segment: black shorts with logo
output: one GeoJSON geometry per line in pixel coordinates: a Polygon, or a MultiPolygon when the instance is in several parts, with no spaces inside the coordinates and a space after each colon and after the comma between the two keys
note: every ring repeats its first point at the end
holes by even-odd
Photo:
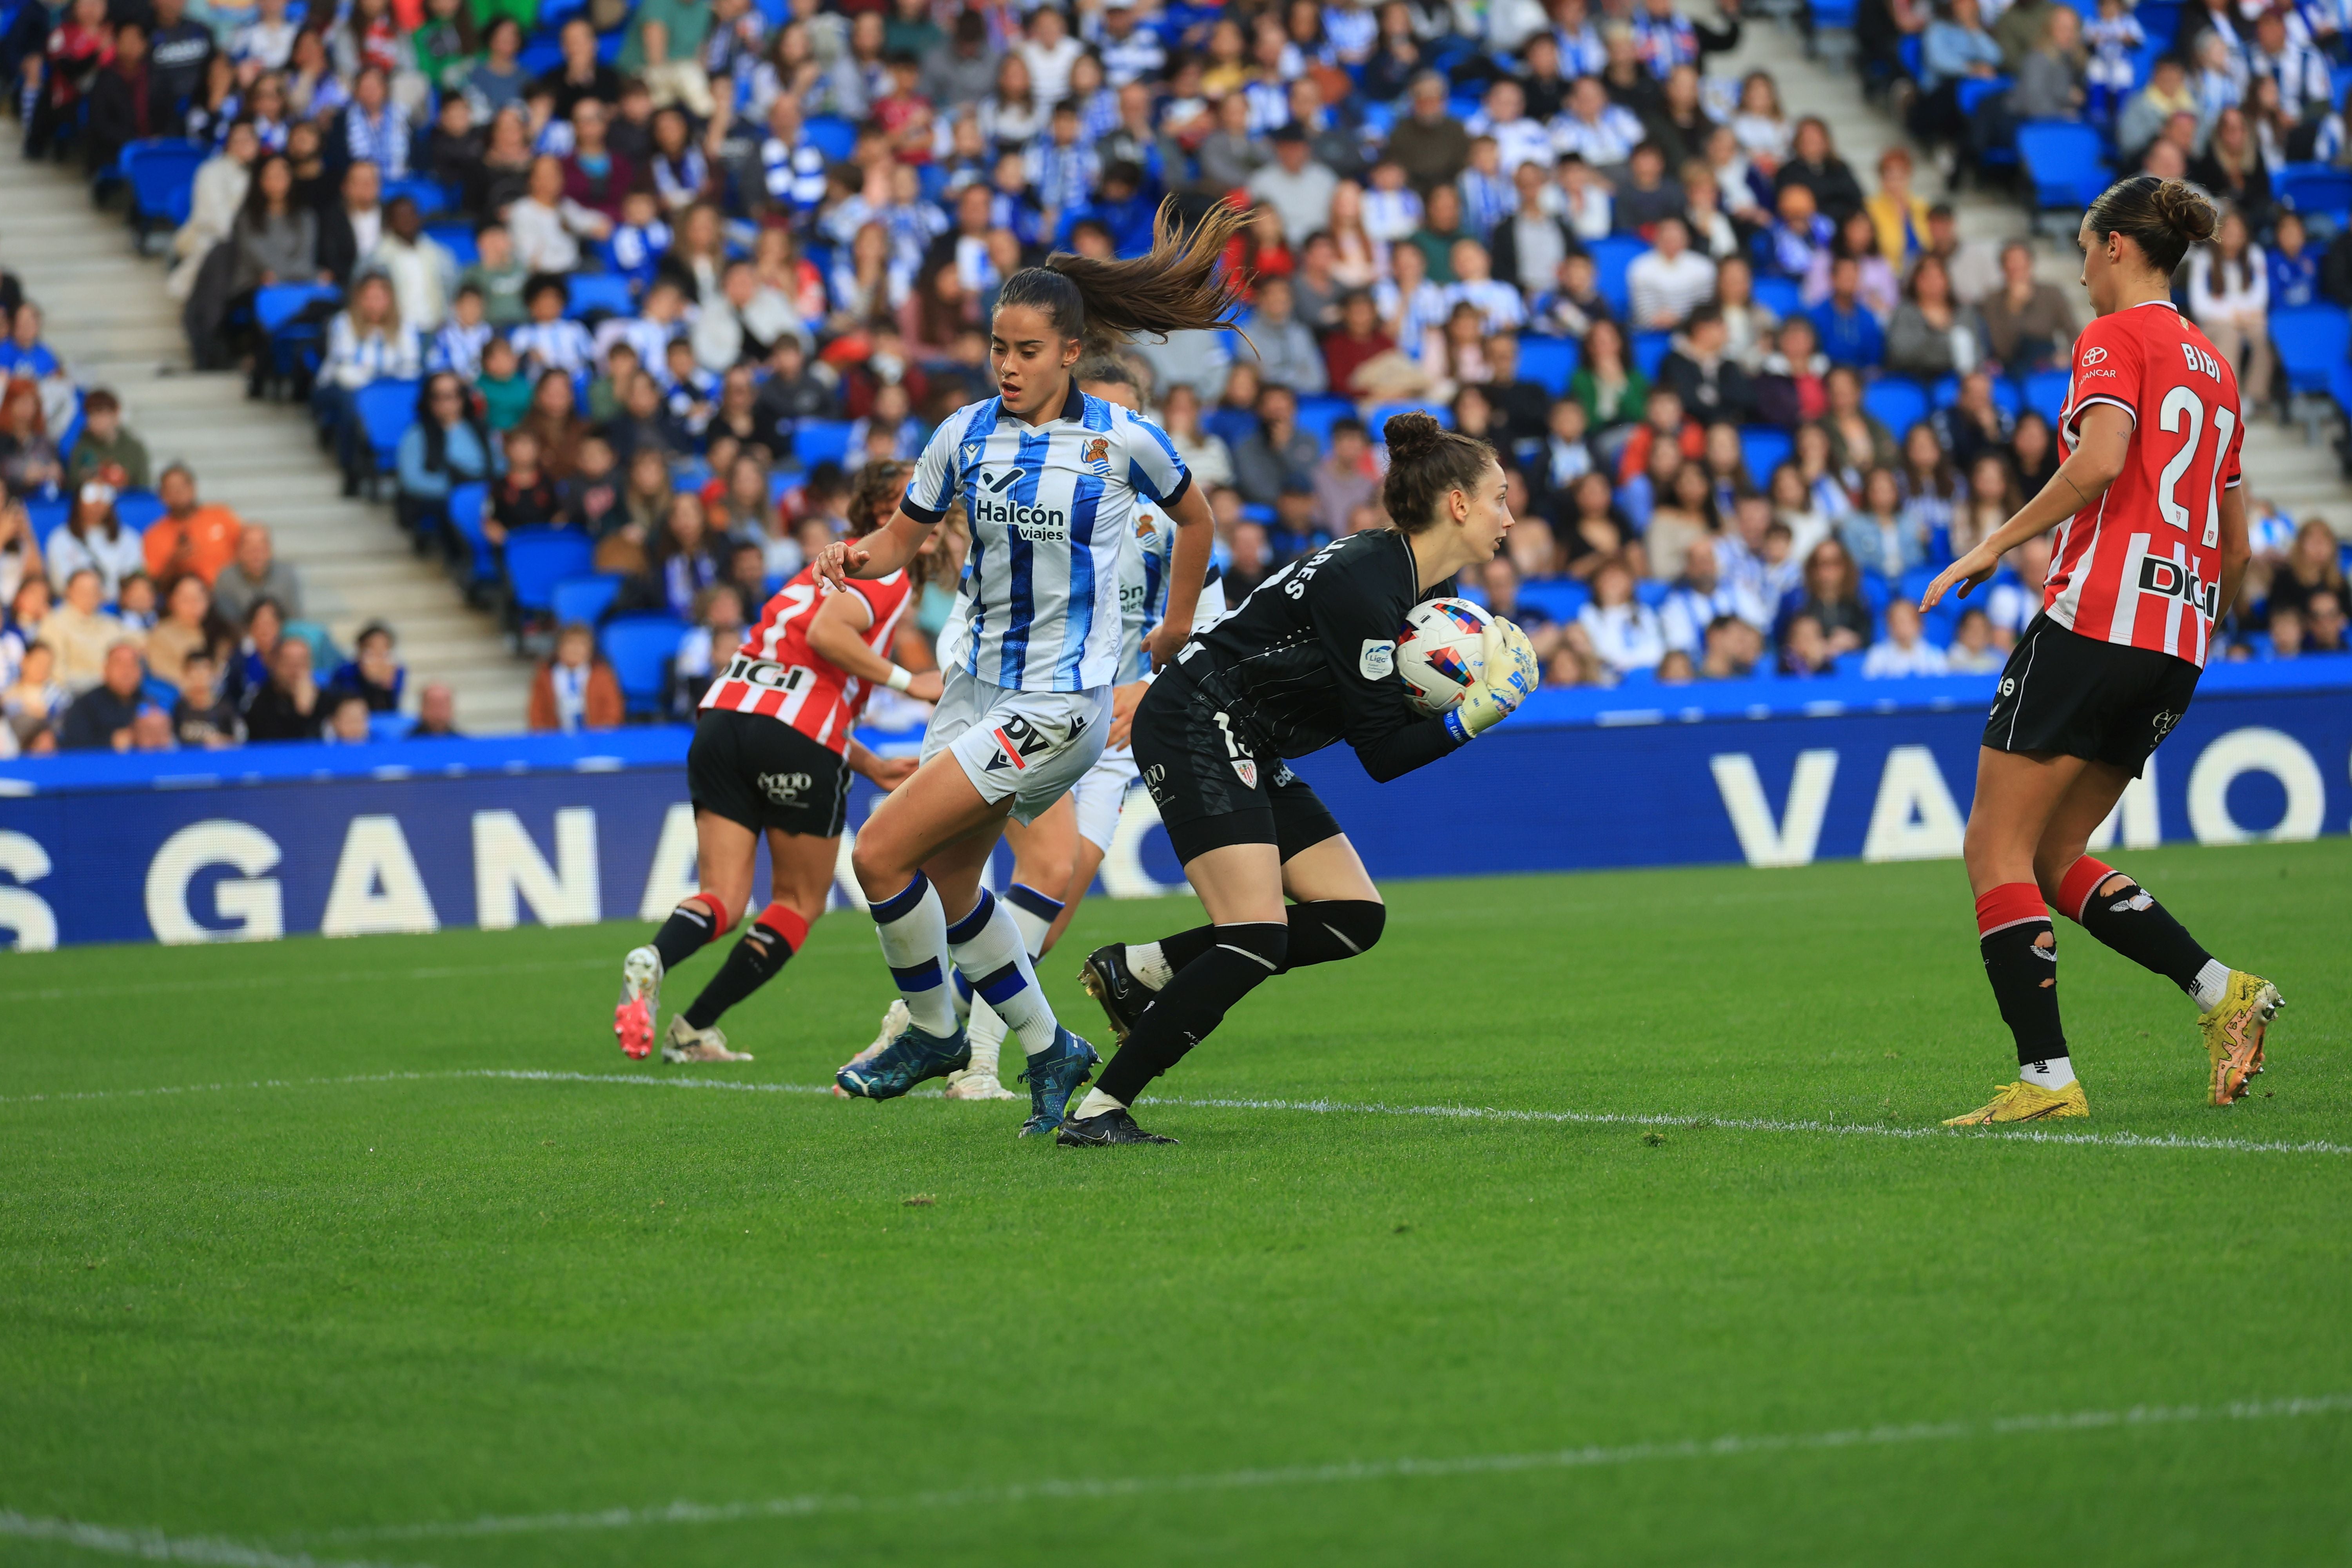
{"type": "Polygon", "coordinates": [[[2054,752],[2111,763],[2139,775],[2148,756],[2185,713],[2201,673],[2197,665],[2166,653],[2086,637],[2055,622],[2046,614],[2038,615],[2016,643],[2005,668],[1982,740],[1985,747],[2009,752],[2054,752]]]}
{"type": "Polygon", "coordinates": [[[797,835],[829,838],[840,835],[845,819],[847,771],[845,759],[790,725],[766,716],[721,709],[700,710],[687,762],[690,797],[698,812],[709,811],[757,833],[772,828],[797,835]]]}
{"type": "Polygon", "coordinates": [[[1165,670],[1156,679],[1135,712],[1131,733],[1135,759],[1180,861],[1188,862],[1209,850],[1244,842],[1274,844],[1283,862],[1342,831],[1315,792],[1277,757],[1260,757],[1256,744],[1223,718],[1219,705],[1179,667],[1165,670]]]}

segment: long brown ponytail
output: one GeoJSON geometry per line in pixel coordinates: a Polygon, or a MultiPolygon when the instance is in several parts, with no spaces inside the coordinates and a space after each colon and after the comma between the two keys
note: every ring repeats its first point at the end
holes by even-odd
{"type": "Polygon", "coordinates": [[[1249,213],[1220,202],[1188,235],[1181,228],[1172,199],[1163,202],[1155,217],[1152,247],[1145,256],[1105,262],[1068,253],[1054,253],[1043,266],[1025,268],[1008,277],[998,297],[997,308],[1020,304],[1041,310],[1058,332],[1080,341],[1088,355],[1110,353],[1137,335],[1231,327],[1242,299],[1235,278],[1218,269],[1225,246],[1249,221],[1249,213]]]}

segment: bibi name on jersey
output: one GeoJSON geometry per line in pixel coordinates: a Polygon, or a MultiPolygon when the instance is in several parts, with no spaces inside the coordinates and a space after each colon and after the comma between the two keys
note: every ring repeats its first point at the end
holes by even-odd
{"type": "Polygon", "coordinates": [[[935,525],[961,498],[973,535],[960,593],[969,606],[961,646],[965,671],[981,680],[1012,689],[1076,691],[1112,685],[1120,675],[1122,560],[1133,551],[1139,512],[1147,506],[1170,507],[1188,490],[1191,479],[1165,432],[1123,407],[1087,395],[1074,385],[1057,417],[1032,426],[1004,413],[1000,397],[968,405],[946,419],[928,444],[900,509],[918,521],[935,525]]]}

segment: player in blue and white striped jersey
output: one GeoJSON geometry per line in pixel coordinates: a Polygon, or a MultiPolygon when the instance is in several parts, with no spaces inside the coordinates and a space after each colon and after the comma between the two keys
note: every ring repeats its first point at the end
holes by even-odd
{"type": "Polygon", "coordinates": [[[899,569],[953,503],[964,502],[972,531],[963,591],[965,651],[932,718],[918,773],[880,805],[859,834],[852,862],[912,1022],[879,1056],[843,1068],[835,1080],[847,1094],[885,1100],[969,1065],[970,1053],[937,952],[942,948],[1024,1045],[1033,1110],[1024,1133],[1055,1131],[1069,1098],[1100,1058],[1058,1022],[1042,993],[1015,921],[982,888],[980,878],[1006,816],[1032,823],[1093,766],[1106,742],[1121,651],[1120,568],[1143,508],[1161,509],[1176,526],[1165,618],[1142,641],[1155,659],[1167,660],[1190,633],[1214,535],[1209,508],[1164,433],[1124,408],[1085,395],[1072,376],[1083,352],[1109,353],[1134,335],[1230,326],[1238,300],[1218,260],[1247,216],[1221,205],[1186,237],[1164,205],[1148,255],[1115,262],[1060,254],[1004,281],[992,323],[991,360],[1000,395],[956,412],[935,433],[897,515],[881,532],[820,551],[814,569],[833,585],[899,569]]]}

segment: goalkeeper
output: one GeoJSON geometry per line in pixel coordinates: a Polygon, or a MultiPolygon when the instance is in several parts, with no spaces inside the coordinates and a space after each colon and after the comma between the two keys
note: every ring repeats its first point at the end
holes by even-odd
{"type": "Polygon", "coordinates": [[[1132,719],[1132,751],[1187,876],[1213,923],[1142,946],[1106,946],[1089,956],[1080,978],[1103,1006],[1123,1044],[1057,1136],[1075,1146],[1174,1142],[1139,1128],[1129,1110],[1144,1089],[1202,1041],[1255,984],[1287,969],[1360,955],[1380,939],[1385,914],[1378,891],[1337,821],[1286,762],[1346,738],[1372,778],[1386,783],[1451,752],[1510,714],[1538,683],[1536,657],[1519,628],[1498,619],[1486,632],[1483,674],[1461,706],[1440,718],[1418,713],[1395,672],[1396,637],[1413,605],[1445,591],[1463,569],[1493,559],[1513,522],[1493,449],[1412,412],[1386,422],[1391,463],[1382,498],[1395,527],[1350,535],[1268,577],[1237,610],[1192,637],[1144,696],[1132,719]]]}

